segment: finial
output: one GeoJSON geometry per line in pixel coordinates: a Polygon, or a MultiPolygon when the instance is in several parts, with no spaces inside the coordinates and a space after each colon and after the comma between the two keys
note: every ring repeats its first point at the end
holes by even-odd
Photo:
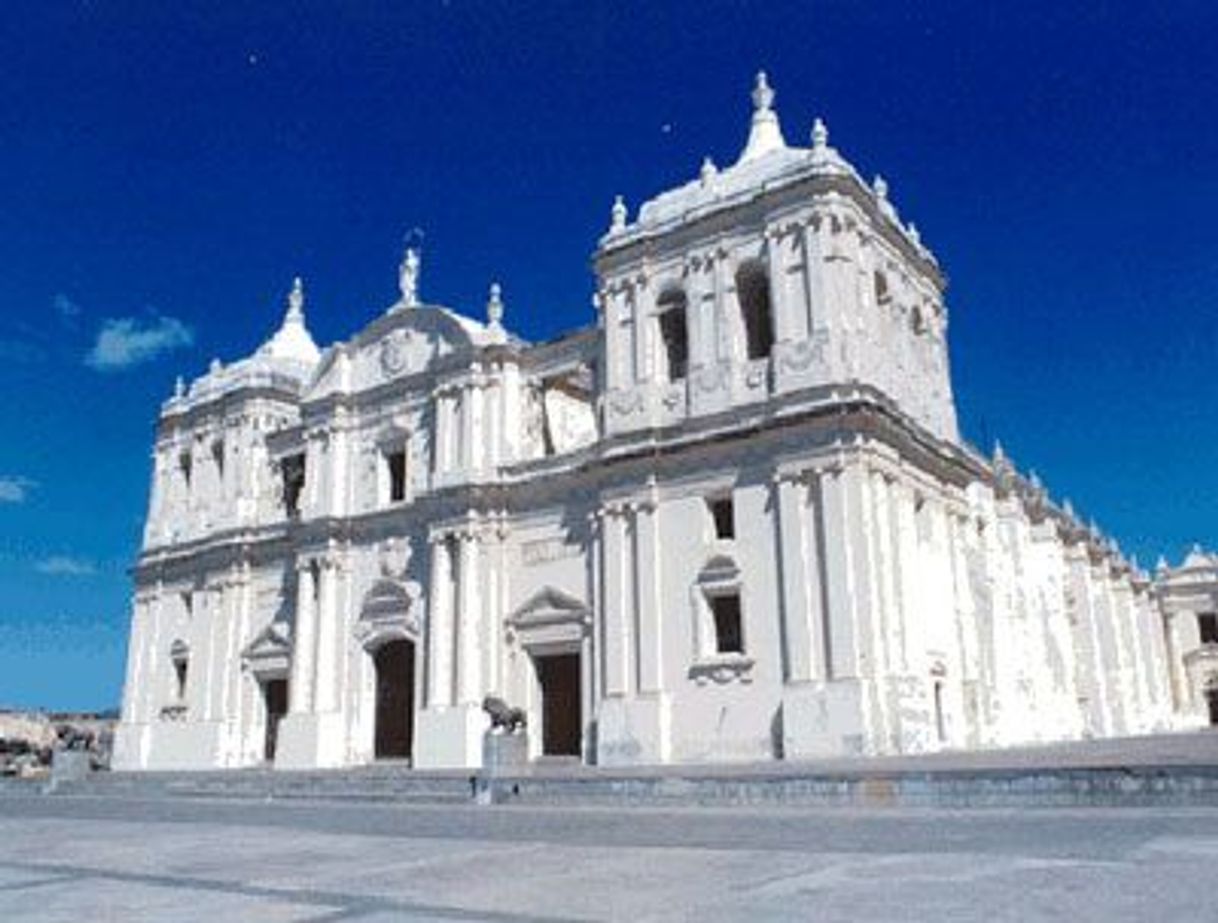
{"type": "Polygon", "coordinates": [[[888,183],[881,175],[877,174],[874,178],[873,183],[873,191],[877,199],[881,201],[887,201],[888,195],[888,183]]]}
{"type": "Polygon", "coordinates": [[[627,212],[626,206],[621,195],[616,195],[611,211],[611,225],[610,229],[611,233],[618,233],[624,231],[626,226],[627,212]]]}
{"type": "Polygon", "coordinates": [[[920,245],[921,241],[920,233],[916,225],[912,222],[909,222],[907,229],[907,233],[912,242],[920,245]]]}
{"type": "Polygon", "coordinates": [[[736,164],[746,163],[775,151],[787,149],[781,130],[777,114],[772,107],[775,94],[769,85],[764,72],[758,72],[752,96],[754,111],[752,115],[749,135],[745,146],[736,164]]]}
{"type": "Polygon", "coordinates": [[[773,106],[774,92],[768,83],[765,71],[759,71],[756,76],[754,89],[752,93],[752,99],[756,112],[769,112],[773,106]]]}
{"type": "Polygon", "coordinates": [[[1155,568],[1156,573],[1162,573],[1169,570],[1169,565],[1165,557],[1160,553],[1155,568]]]}
{"type": "Polygon", "coordinates": [[[296,276],[293,281],[293,285],[287,297],[288,308],[286,320],[297,322],[303,320],[303,311],[304,297],[303,286],[301,277],[296,276]]]}
{"type": "Polygon", "coordinates": [[[1004,461],[1007,459],[1002,445],[999,440],[995,439],[992,452],[992,457],[995,462],[1004,461]]]}
{"type": "Polygon", "coordinates": [[[419,250],[413,246],[407,246],[399,270],[399,284],[401,296],[401,305],[408,307],[414,307],[418,305],[418,282],[421,262],[419,250]]]}
{"type": "Polygon", "coordinates": [[[214,374],[219,373],[223,367],[218,357],[214,357],[209,364],[209,373],[214,374]]]}
{"type": "Polygon", "coordinates": [[[503,303],[501,297],[501,287],[499,283],[495,282],[490,285],[487,306],[487,316],[489,325],[493,327],[497,327],[501,326],[504,309],[503,303]]]}
{"type": "Polygon", "coordinates": [[[1029,469],[1029,482],[1032,488],[1036,490],[1041,490],[1043,486],[1040,478],[1034,469],[1029,469]]]}
{"type": "Polygon", "coordinates": [[[811,137],[814,151],[818,152],[822,152],[827,148],[829,137],[829,133],[826,124],[819,116],[814,121],[811,137]]]}
{"type": "Polygon", "coordinates": [[[1068,518],[1075,519],[1075,511],[1072,502],[1069,498],[1065,498],[1062,505],[1063,512],[1068,518]]]}
{"type": "Polygon", "coordinates": [[[703,186],[709,185],[717,175],[718,171],[711,157],[705,156],[700,169],[700,179],[703,186]]]}
{"type": "Polygon", "coordinates": [[[185,393],[185,386],[183,377],[179,374],[176,378],[174,388],[174,395],[175,399],[181,399],[185,393]]]}

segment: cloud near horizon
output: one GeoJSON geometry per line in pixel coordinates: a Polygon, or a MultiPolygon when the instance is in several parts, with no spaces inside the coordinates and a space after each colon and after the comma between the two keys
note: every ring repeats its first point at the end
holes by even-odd
{"type": "Polygon", "coordinates": [[[55,555],[36,562],[35,568],[39,573],[56,576],[91,576],[97,573],[96,567],[91,561],[62,555],[55,555]]]}
{"type": "Polygon", "coordinates": [[[36,482],[28,478],[19,476],[0,476],[0,503],[23,503],[27,498],[30,490],[36,486],[36,482]]]}
{"type": "Polygon", "coordinates": [[[155,314],[150,322],[143,322],[133,317],[105,319],[99,331],[96,342],[85,359],[85,364],[98,371],[113,371],[125,369],[156,358],[164,353],[194,344],[194,334],[192,329],[176,318],[155,314]]]}

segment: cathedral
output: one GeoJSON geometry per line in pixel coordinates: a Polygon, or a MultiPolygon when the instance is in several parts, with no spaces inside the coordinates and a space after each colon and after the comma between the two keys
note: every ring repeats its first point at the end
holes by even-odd
{"type": "Polygon", "coordinates": [[[116,768],[349,767],[392,758],[422,769],[481,766],[488,694],[524,711],[529,759],[611,766],[925,753],[1180,730],[1218,719],[1218,560],[1199,552],[1150,578],[1000,451],[982,455],[959,436],[949,368],[944,273],[913,224],[903,221],[881,178],[867,184],[814,121],[805,146],[787,144],[764,73],[757,78],[746,145],[730,166],[705,160],[692,179],[630,210],[619,196],[595,251],[594,319],[583,329],[540,344],[510,332],[510,302],[494,284],[478,319],[423,299],[421,253],[409,247],[399,267],[399,298],[346,340],[319,350],[306,327],[304,289],[296,279],[279,329],[251,355],[177,385],[158,416],[147,526],[138,560],[116,768]]]}

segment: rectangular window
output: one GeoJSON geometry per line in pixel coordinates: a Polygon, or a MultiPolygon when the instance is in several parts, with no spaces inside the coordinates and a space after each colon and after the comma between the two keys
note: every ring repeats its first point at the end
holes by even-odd
{"type": "Polygon", "coordinates": [[[213,460],[216,468],[218,480],[223,484],[225,463],[225,442],[221,439],[213,442],[211,449],[213,460]]]}
{"type": "Polygon", "coordinates": [[[406,499],[406,454],[404,449],[386,454],[386,461],[389,478],[389,502],[400,502],[406,499]]]}
{"type": "Polygon", "coordinates": [[[716,640],[716,652],[720,654],[729,653],[743,653],[742,618],[740,595],[737,591],[729,594],[712,596],[709,601],[714,621],[716,640]]]}
{"type": "Polygon", "coordinates": [[[731,496],[708,499],[708,507],[712,516],[715,538],[721,540],[735,539],[734,514],[733,500],[731,496]]]}
{"type": "Polygon", "coordinates": [[[174,660],[174,667],[176,682],[176,698],[180,701],[185,699],[188,663],[185,658],[174,660]]]}
{"type": "Polygon", "coordinates": [[[1218,644],[1218,614],[1212,613],[1202,613],[1198,615],[1198,624],[1200,636],[1200,642],[1203,644],[1218,644]]]}
{"type": "Polygon", "coordinates": [[[182,452],[179,456],[178,462],[183,481],[185,488],[189,491],[191,485],[192,469],[192,456],[188,450],[182,452]]]}
{"type": "Polygon", "coordinates": [[[305,456],[302,452],[285,458],[282,463],[283,491],[284,505],[288,516],[292,518],[298,517],[300,513],[300,500],[305,483],[305,456]]]}

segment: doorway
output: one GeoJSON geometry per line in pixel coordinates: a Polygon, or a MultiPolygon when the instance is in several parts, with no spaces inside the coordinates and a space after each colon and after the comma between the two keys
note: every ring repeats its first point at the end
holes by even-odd
{"type": "Polygon", "coordinates": [[[580,756],[582,732],[581,697],[581,672],[580,655],[576,653],[535,657],[535,667],[541,689],[542,705],[542,753],[546,756],[580,756]]]}
{"type": "Polygon", "coordinates": [[[1210,726],[1218,726],[1218,687],[1212,686],[1205,690],[1205,694],[1208,710],[1208,718],[1210,726]]]}
{"type": "Polygon", "coordinates": [[[286,679],[274,679],[263,683],[263,692],[266,717],[264,747],[264,759],[269,763],[274,761],[279,725],[288,708],[288,684],[286,679]]]}
{"type": "Polygon", "coordinates": [[[376,702],[374,756],[378,759],[392,758],[405,759],[411,758],[413,741],[414,643],[406,640],[394,640],[381,645],[373,654],[376,676],[376,702]]]}

